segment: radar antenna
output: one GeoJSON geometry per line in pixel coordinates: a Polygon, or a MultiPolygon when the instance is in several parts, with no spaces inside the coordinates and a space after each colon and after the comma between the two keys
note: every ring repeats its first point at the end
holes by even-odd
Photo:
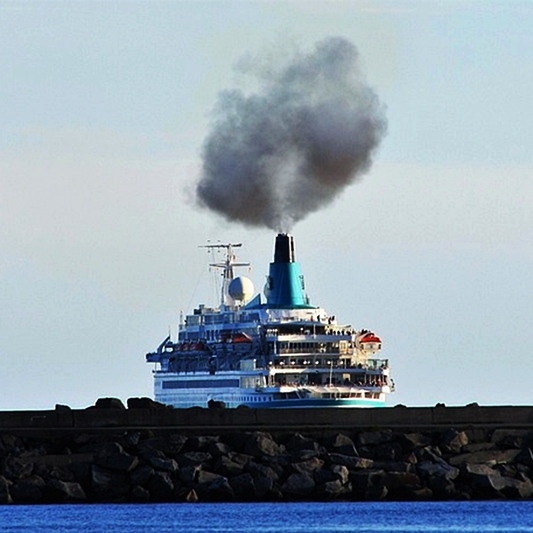
{"type": "Polygon", "coordinates": [[[229,294],[229,286],[234,277],[234,268],[239,267],[250,266],[250,262],[237,262],[233,249],[242,246],[242,243],[229,243],[227,244],[222,243],[210,244],[199,246],[201,248],[207,248],[208,250],[223,249],[226,251],[224,262],[210,263],[209,266],[222,269],[222,284],[220,306],[228,306],[233,304],[232,300],[229,294]]]}

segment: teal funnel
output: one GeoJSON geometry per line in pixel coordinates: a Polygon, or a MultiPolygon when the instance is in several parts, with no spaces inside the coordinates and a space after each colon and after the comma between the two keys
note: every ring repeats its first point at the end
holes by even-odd
{"type": "Polygon", "coordinates": [[[295,262],[294,243],[293,236],[286,234],[278,234],[275,243],[274,262],[270,263],[269,275],[267,279],[267,289],[266,294],[268,307],[288,308],[297,307],[310,307],[304,292],[304,282],[299,263],[295,262]]]}

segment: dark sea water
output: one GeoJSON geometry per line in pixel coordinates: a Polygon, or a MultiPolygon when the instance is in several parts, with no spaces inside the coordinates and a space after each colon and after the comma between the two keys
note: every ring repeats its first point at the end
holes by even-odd
{"type": "Polygon", "coordinates": [[[316,533],[355,532],[361,533],[472,532],[511,532],[516,533],[533,532],[533,502],[489,502],[395,503],[314,503],[210,504],[105,505],[4,506],[0,508],[0,529],[1,533],[14,532],[94,532],[117,533],[131,532],[236,533],[316,533]]]}

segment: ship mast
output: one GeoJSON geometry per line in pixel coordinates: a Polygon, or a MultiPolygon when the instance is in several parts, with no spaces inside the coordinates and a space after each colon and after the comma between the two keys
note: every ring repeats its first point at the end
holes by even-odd
{"type": "Polygon", "coordinates": [[[233,302],[229,294],[229,286],[234,277],[234,267],[250,266],[250,263],[246,262],[237,262],[233,249],[242,246],[242,243],[230,243],[226,244],[220,243],[215,244],[209,244],[201,246],[200,247],[212,250],[217,249],[226,249],[225,261],[211,264],[209,266],[222,269],[222,275],[223,281],[222,283],[220,305],[223,306],[231,306],[233,302]]]}

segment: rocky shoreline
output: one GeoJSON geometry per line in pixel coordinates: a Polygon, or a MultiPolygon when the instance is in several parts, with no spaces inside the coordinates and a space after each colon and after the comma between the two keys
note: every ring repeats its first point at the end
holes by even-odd
{"type": "Polygon", "coordinates": [[[413,431],[382,428],[369,429],[347,428],[342,431],[277,431],[243,430],[192,433],[173,429],[114,429],[106,431],[73,431],[56,434],[44,431],[38,435],[26,435],[4,429],[0,433],[0,504],[98,503],[103,502],[252,502],[275,501],[386,501],[528,499],[533,498],[533,430],[529,428],[457,428],[449,427],[413,431]]]}

